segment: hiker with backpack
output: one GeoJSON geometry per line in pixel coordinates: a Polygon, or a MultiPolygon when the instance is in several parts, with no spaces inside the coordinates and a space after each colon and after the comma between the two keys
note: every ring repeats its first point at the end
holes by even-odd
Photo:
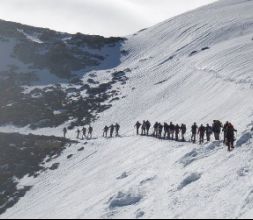
{"type": "Polygon", "coordinates": [[[119,134],[120,126],[117,122],[115,125],[116,137],[119,137],[119,134]]]}
{"type": "Polygon", "coordinates": [[[63,130],[63,135],[65,139],[67,134],[67,129],[66,126],[63,130]]]}
{"type": "Polygon", "coordinates": [[[195,122],[192,127],[191,130],[192,133],[191,140],[194,144],[195,142],[196,144],[197,132],[198,127],[196,122],[195,122]]]}
{"type": "Polygon", "coordinates": [[[151,124],[147,119],[146,124],[146,135],[149,136],[149,131],[151,127],[151,124]]]}
{"type": "Polygon", "coordinates": [[[93,133],[93,127],[89,126],[88,131],[88,136],[91,140],[92,139],[93,133]]]}
{"type": "Polygon", "coordinates": [[[175,127],[175,140],[178,141],[179,141],[180,125],[179,127],[178,123],[175,127]]]}
{"type": "Polygon", "coordinates": [[[103,137],[107,138],[108,136],[109,127],[107,126],[105,126],[103,130],[103,137]]]}
{"type": "Polygon", "coordinates": [[[199,144],[203,144],[204,142],[204,138],[206,130],[206,129],[202,123],[198,130],[199,138],[199,144]]]}
{"type": "Polygon", "coordinates": [[[234,148],[235,136],[235,132],[237,132],[237,131],[232,124],[233,123],[228,123],[227,127],[226,136],[227,143],[228,149],[229,152],[233,150],[234,148]]]}
{"type": "Polygon", "coordinates": [[[223,143],[226,144],[227,144],[227,131],[229,124],[228,120],[224,125],[223,130],[222,130],[224,135],[224,139],[223,143]]]}
{"type": "Polygon", "coordinates": [[[215,140],[218,141],[220,140],[220,136],[221,130],[223,126],[221,122],[218,120],[214,120],[213,123],[213,127],[212,125],[214,134],[215,137],[215,140]]]}
{"type": "Polygon", "coordinates": [[[142,124],[138,121],[137,122],[134,127],[136,128],[136,134],[139,135],[139,130],[142,124]]]}
{"type": "Polygon", "coordinates": [[[185,142],[185,136],[187,129],[187,128],[185,124],[182,124],[180,130],[181,128],[181,137],[183,142],[185,142]]]}
{"type": "Polygon", "coordinates": [[[146,131],[146,121],[143,121],[142,128],[141,127],[142,130],[141,135],[145,135],[146,131]]]}
{"type": "Polygon", "coordinates": [[[208,123],[206,126],[206,132],[207,142],[210,142],[211,140],[211,136],[213,132],[212,128],[208,123]]]}
{"type": "Polygon", "coordinates": [[[168,123],[165,122],[164,125],[164,139],[168,139],[169,137],[169,127],[168,123]]]}
{"type": "Polygon", "coordinates": [[[154,137],[158,137],[159,131],[159,124],[160,123],[156,122],[153,127],[154,129],[153,135],[154,137]]]}
{"type": "Polygon", "coordinates": [[[76,132],[77,134],[77,139],[80,139],[80,136],[81,132],[79,128],[78,128],[76,132]]]}
{"type": "Polygon", "coordinates": [[[115,128],[113,124],[109,127],[110,131],[110,138],[112,138],[114,133],[114,130],[115,128]]]}
{"type": "Polygon", "coordinates": [[[174,140],[175,126],[172,122],[171,122],[169,126],[169,134],[170,134],[169,138],[170,140],[174,140]]]}
{"type": "Polygon", "coordinates": [[[82,129],[82,139],[83,141],[85,137],[86,138],[87,129],[84,127],[82,129]]]}

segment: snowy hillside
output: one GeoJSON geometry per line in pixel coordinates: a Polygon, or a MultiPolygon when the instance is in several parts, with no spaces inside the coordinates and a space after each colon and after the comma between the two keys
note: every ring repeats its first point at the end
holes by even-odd
{"type": "MultiPolygon", "coordinates": [[[[32,187],[17,203],[3,214],[0,218],[253,218],[253,165],[252,161],[253,151],[253,101],[253,1],[245,0],[223,0],[213,4],[171,19],[127,38],[122,46],[120,63],[111,69],[93,70],[84,75],[82,83],[93,81],[85,91],[75,85],[76,100],[90,98],[91,91],[95,92],[94,97],[101,97],[105,94],[115,94],[97,101],[106,107],[101,111],[97,110],[94,118],[95,139],[72,144],[59,157],[44,164],[46,169],[58,164],[58,169],[46,171],[35,177],[26,177],[18,181],[18,188],[32,187]],[[215,119],[232,122],[238,130],[236,148],[232,153],[228,153],[222,142],[214,142],[199,145],[155,139],[151,137],[135,137],[133,126],[137,120],[145,120],[165,122],[185,123],[190,127],[195,120],[198,124],[210,123],[215,119]],[[121,124],[121,137],[112,139],[101,138],[103,126],[117,122],[121,124]]],[[[48,135],[62,136],[62,128],[69,125],[77,118],[75,113],[56,128],[43,126],[32,130],[30,126],[1,125],[0,132],[18,132],[23,134],[48,135]]],[[[75,141],[75,130],[71,130],[67,136],[75,141]]],[[[81,125],[77,119],[74,125],[81,125]]],[[[189,131],[186,138],[190,139],[189,131]]],[[[66,88],[63,83],[60,88],[66,88]]]]}

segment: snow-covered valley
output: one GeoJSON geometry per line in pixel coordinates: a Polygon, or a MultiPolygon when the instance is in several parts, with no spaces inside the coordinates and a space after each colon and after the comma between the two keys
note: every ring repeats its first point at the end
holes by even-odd
{"type": "MultiPolygon", "coordinates": [[[[84,84],[90,82],[88,92],[83,91],[76,85],[70,85],[77,90],[75,99],[85,99],[93,93],[95,97],[112,92],[111,96],[101,99],[101,104],[107,107],[102,110],[97,110],[92,125],[95,130],[95,139],[71,144],[59,157],[45,164],[46,168],[59,163],[58,169],[41,172],[36,178],[27,176],[19,181],[19,187],[33,186],[13,207],[7,210],[0,218],[252,218],[253,214],[253,101],[253,1],[239,0],[223,0],[174,18],[128,37],[121,46],[121,55],[120,62],[112,67],[105,66],[99,70],[94,69],[84,75],[81,80],[84,84]],[[149,119],[153,124],[157,121],[164,122],[184,123],[188,125],[187,140],[190,140],[190,127],[194,122],[206,124],[214,120],[231,121],[238,131],[235,151],[229,153],[222,142],[214,141],[201,145],[163,140],[135,135],[134,124],[138,121],[149,119]],[[101,138],[103,127],[117,122],[121,124],[120,137],[111,139],[101,138]],[[97,94],[91,89],[99,89],[97,94]]],[[[7,133],[17,132],[25,135],[29,134],[62,136],[62,129],[70,124],[76,118],[69,118],[57,127],[45,127],[33,129],[28,126],[17,126],[9,124],[1,125],[0,132],[7,133]]],[[[68,138],[76,141],[76,128],[69,131],[68,138]]],[[[62,87],[68,96],[70,87],[62,83],[62,87]]]]}

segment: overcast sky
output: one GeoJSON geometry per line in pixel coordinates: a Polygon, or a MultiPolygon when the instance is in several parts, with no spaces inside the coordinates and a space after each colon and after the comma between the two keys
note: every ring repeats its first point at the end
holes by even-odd
{"type": "Polygon", "coordinates": [[[179,14],[198,7],[216,1],[214,0],[0,0],[0,19],[8,20],[41,27],[47,27],[55,30],[73,33],[80,32],[87,34],[97,34],[107,36],[123,36],[131,34],[139,30],[150,26],[179,14]]]}

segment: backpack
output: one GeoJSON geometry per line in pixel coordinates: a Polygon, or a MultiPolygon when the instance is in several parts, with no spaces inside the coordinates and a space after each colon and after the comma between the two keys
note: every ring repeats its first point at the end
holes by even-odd
{"type": "Polygon", "coordinates": [[[221,130],[222,124],[219,120],[215,120],[217,121],[214,121],[213,127],[213,131],[216,132],[220,132],[221,130]]]}
{"type": "Polygon", "coordinates": [[[202,135],[205,131],[207,129],[203,126],[202,125],[199,129],[199,131],[202,135]]]}
{"type": "Polygon", "coordinates": [[[212,128],[209,126],[209,128],[208,126],[206,130],[208,134],[212,134],[213,132],[212,128]]]}
{"type": "Polygon", "coordinates": [[[186,126],[187,125],[183,124],[181,130],[182,128],[182,132],[185,133],[186,133],[186,126]]]}
{"type": "Polygon", "coordinates": [[[193,125],[192,128],[192,132],[195,133],[197,132],[197,125],[193,125]]]}

